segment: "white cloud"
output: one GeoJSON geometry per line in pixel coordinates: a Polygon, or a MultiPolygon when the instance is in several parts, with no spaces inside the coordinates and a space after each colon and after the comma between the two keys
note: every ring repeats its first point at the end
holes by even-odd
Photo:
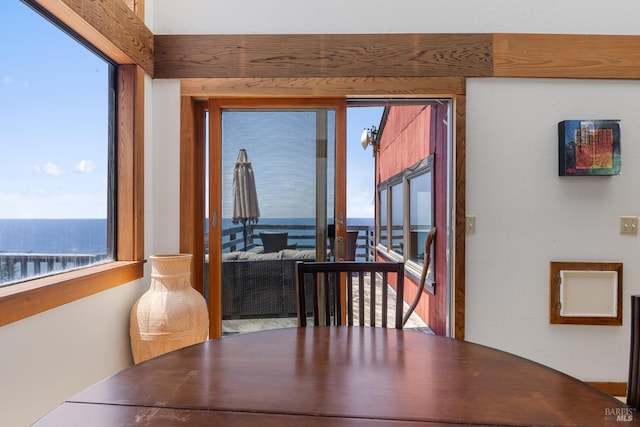
{"type": "Polygon", "coordinates": [[[62,175],[66,172],[55,164],[50,162],[49,162],[45,164],[44,170],[45,174],[52,176],[57,176],[62,175]]]}
{"type": "Polygon", "coordinates": [[[52,162],[47,162],[42,169],[39,165],[34,166],[34,171],[38,174],[44,173],[45,174],[51,176],[58,176],[62,175],[66,172],[65,171],[52,162]]]}
{"type": "Polygon", "coordinates": [[[372,188],[357,188],[349,187],[347,190],[347,218],[370,218],[374,217],[375,205],[374,199],[375,197],[374,192],[372,188]]]}
{"type": "Polygon", "coordinates": [[[94,168],[93,166],[93,162],[90,160],[82,160],[74,166],[74,171],[80,173],[88,173],[92,172],[94,168]]]}

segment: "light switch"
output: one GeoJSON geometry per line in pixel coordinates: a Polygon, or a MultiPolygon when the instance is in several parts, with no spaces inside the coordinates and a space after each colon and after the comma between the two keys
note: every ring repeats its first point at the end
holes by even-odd
{"type": "Polygon", "coordinates": [[[466,216],[465,226],[467,234],[468,233],[475,233],[476,229],[476,217],[474,216],[466,216]]]}
{"type": "Polygon", "coordinates": [[[638,217],[632,216],[621,216],[620,219],[620,234],[625,234],[638,235],[638,217]]]}

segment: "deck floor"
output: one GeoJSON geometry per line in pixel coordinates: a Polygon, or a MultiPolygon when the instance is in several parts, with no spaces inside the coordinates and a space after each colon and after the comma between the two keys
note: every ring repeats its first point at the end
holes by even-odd
{"type": "MultiPolygon", "coordinates": [[[[223,320],[223,335],[252,332],[263,330],[293,327],[297,327],[297,318],[293,317],[290,318],[239,319],[223,320]]],[[[426,323],[414,312],[405,325],[405,329],[413,329],[427,333],[433,333],[426,323]]],[[[393,323],[396,300],[396,292],[389,286],[389,292],[388,313],[387,317],[389,325],[393,323]]],[[[381,286],[376,287],[376,324],[380,326],[382,291],[381,286]]],[[[365,284],[365,311],[369,313],[369,296],[370,288],[367,277],[365,284]]],[[[357,278],[354,276],[354,301],[357,301],[358,295],[357,278]]],[[[358,313],[357,304],[354,302],[354,316],[357,320],[358,313]]],[[[365,325],[368,326],[369,322],[368,315],[365,318],[365,325]]],[[[405,303],[404,313],[408,310],[408,304],[405,303]]]]}

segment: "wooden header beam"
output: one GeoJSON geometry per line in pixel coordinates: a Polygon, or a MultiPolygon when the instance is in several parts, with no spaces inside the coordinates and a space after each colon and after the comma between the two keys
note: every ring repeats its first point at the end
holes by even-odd
{"type": "Polygon", "coordinates": [[[316,34],[312,35],[155,35],[155,78],[283,78],[346,77],[434,77],[492,76],[492,34],[316,34]]]}
{"type": "Polygon", "coordinates": [[[433,79],[426,84],[438,86],[435,81],[442,78],[495,77],[640,79],[640,36],[616,35],[501,34],[336,34],[328,35],[155,35],[155,78],[195,79],[188,86],[197,94],[208,85],[202,80],[226,78],[238,80],[224,83],[229,88],[244,78],[244,83],[274,85],[279,95],[290,89],[297,93],[314,94],[308,87],[290,87],[295,78],[318,79],[330,79],[329,91],[344,89],[349,93],[352,78],[433,79]],[[269,82],[264,79],[276,79],[269,82]]]}
{"type": "Polygon", "coordinates": [[[498,77],[560,78],[640,79],[640,36],[590,35],[517,34],[516,34],[493,34],[493,76],[498,77]]]}

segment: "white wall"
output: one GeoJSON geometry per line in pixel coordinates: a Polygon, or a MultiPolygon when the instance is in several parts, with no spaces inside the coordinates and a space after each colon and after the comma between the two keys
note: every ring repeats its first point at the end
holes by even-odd
{"type": "Polygon", "coordinates": [[[269,34],[342,33],[413,33],[532,32],[557,33],[615,34],[640,34],[640,2],[633,0],[621,0],[614,3],[591,0],[472,0],[450,0],[446,1],[426,0],[327,0],[319,2],[292,0],[181,0],[146,0],[146,4],[153,4],[153,32],[158,34],[269,34]]]}
{"type": "Polygon", "coordinates": [[[179,250],[180,208],[179,196],[180,192],[180,102],[179,81],[169,80],[155,80],[153,84],[152,120],[153,124],[152,138],[147,140],[145,149],[151,148],[153,152],[147,153],[151,159],[145,166],[145,187],[151,198],[145,202],[146,213],[145,220],[150,222],[147,229],[152,233],[146,237],[150,243],[145,248],[151,250],[148,254],[159,253],[175,253],[179,250]]]}
{"type": "Polygon", "coordinates": [[[640,292],[640,271],[637,264],[640,237],[619,235],[619,216],[640,214],[640,200],[637,196],[637,184],[640,180],[640,120],[640,83],[625,81],[471,79],[467,87],[467,214],[477,216],[476,234],[467,234],[466,339],[503,349],[546,364],[585,380],[606,381],[626,381],[627,374],[630,309],[629,296],[640,292]],[[549,291],[549,261],[624,262],[624,327],[601,326],[550,325],[548,321],[549,291]],[[608,177],[558,177],[557,122],[569,119],[621,119],[622,174],[608,177]]]}
{"type": "Polygon", "coordinates": [[[95,382],[131,364],[131,353],[128,341],[129,322],[128,318],[131,305],[140,294],[138,283],[131,283],[77,301],[0,328],[0,426],[27,426],[68,398],[95,382]]]}

